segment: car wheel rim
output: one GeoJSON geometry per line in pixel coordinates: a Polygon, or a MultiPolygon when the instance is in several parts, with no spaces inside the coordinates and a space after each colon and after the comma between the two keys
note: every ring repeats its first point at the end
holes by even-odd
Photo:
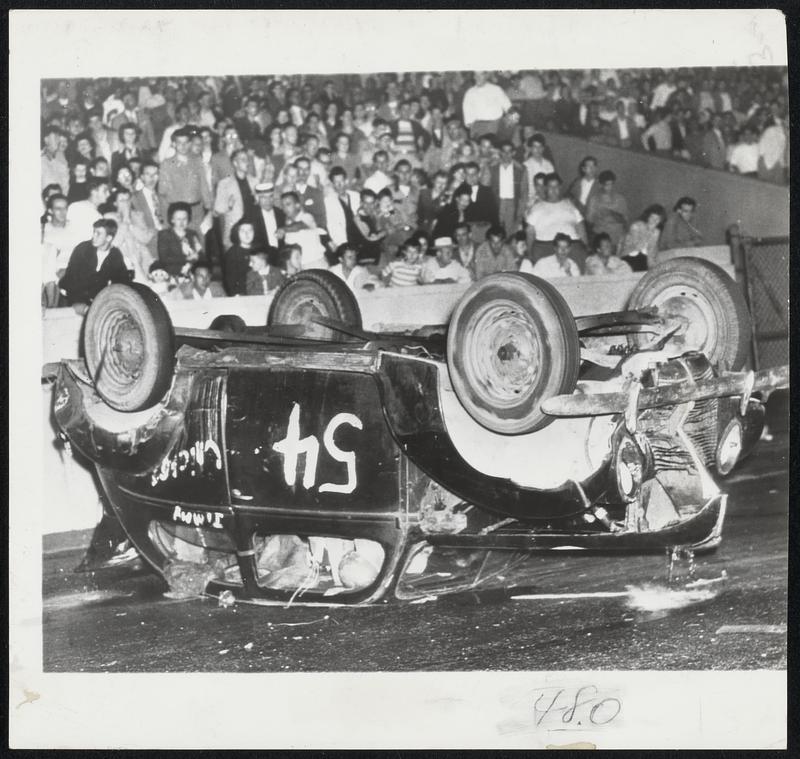
{"type": "Polygon", "coordinates": [[[98,346],[101,351],[98,362],[95,381],[101,384],[107,391],[122,392],[129,391],[141,375],[145,358],[145,345],[141,325],[126,312],[119,310],[111,310],[103,317],[98,330],[98,346]]]}
{"type": "Polygon", "coordinates": [[[542,364],[542,347],[535,324],[528,314],[511,301],[496,301],[478,310],[471,319],[466,331],[469,336],[464,364],[467,380],[482,399],[496,408],[507,409],[523,402],[537,384],[542,364]]]}
{"type": "Polygon", "coordinates": [[[694,350],[707,353],[712,352],[719,342],[718,325],[712,304],[706,295],[697,289],[683,285],[668,287],[660,293],[652,304],[658,308],[658,312],[664,319],[666,332],[677,328],[675,335],[670,339],[669,344],[679,346],[684,351],[694,350]]]}

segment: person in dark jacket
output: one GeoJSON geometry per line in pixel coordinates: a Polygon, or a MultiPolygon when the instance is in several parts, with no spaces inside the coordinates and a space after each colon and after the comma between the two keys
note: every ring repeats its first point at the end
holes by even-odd
{"type": "Polygon", "coordinates": [[[89,305],[103,288],[112,283],[127,283],[133,280],[133,272],[129,271],[122,254],[112,243],[117,231],[117,222],[111,219],[100,219],[93,224],[92,239],[80,243],[73,251],[65,272],[59,283],[59,287],[65,292],[67,301],[79,315],[86,313],[89,305]]]}
{"type": "Polygon", "coordinates": [[[247,295],[247,279],[248,273],[251,269],[250,262],[250,257],[254,250],[255,231],[253,221],[244,218],[233,227],[231,234],[234,244],[226,251],[223,263],[223,271],[225,290],[229,296],[242,295],[247,295]]]}

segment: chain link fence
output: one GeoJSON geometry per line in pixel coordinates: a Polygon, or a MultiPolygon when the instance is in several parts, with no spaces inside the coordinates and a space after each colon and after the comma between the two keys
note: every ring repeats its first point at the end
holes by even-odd
{"type": "Polygon", "coordinates": [[[753,340],[752,344],[753,362],[755,370],[782,365],[789,362],[789,237],[753,238],[746,237],[741,239],[742,271],[747,298],[753,321],[753,340]]]}

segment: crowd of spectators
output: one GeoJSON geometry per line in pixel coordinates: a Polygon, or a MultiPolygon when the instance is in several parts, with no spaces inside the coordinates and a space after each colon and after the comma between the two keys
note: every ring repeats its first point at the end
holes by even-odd
{"type": "Polygon", "coordinates": [[[679,197],[670,212],[655,204],[632,220],[626,198],[616,189],[616,174],[587,154],[574,181],[566,183],[540,129],[573,133],[595,142],[651,151],[776,182],[785,181],[788,172],[785,69],[691,70],[653,70],[364,75],[341,77],[203,77],[45,81],[42,88],[43,305],[68,305],[83,313],[98,291],[111,281],[145,282],[164,298],[201,298],[267,293],[300,269],[329,268],[355,289],[472,281],[497,271],[521,270],[547,277],[612,274],[645,268],[657,249],[703,244],[694,222],[695,200],[679,197]]]}

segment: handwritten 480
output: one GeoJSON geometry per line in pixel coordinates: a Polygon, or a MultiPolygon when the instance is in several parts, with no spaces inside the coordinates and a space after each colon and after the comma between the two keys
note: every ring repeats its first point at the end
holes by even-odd
{"type": "Polygon", "coordinates": [[[575,728],[606,725],[613,721],[621,712],[621,701],[614,697],[602,697],[596,686],[590,685],[575,689],[559,688],[546,688],[538,691],[534,703],[534,718],[537,728],[546,720],[551,723],[557,721],[575,728]]]}

